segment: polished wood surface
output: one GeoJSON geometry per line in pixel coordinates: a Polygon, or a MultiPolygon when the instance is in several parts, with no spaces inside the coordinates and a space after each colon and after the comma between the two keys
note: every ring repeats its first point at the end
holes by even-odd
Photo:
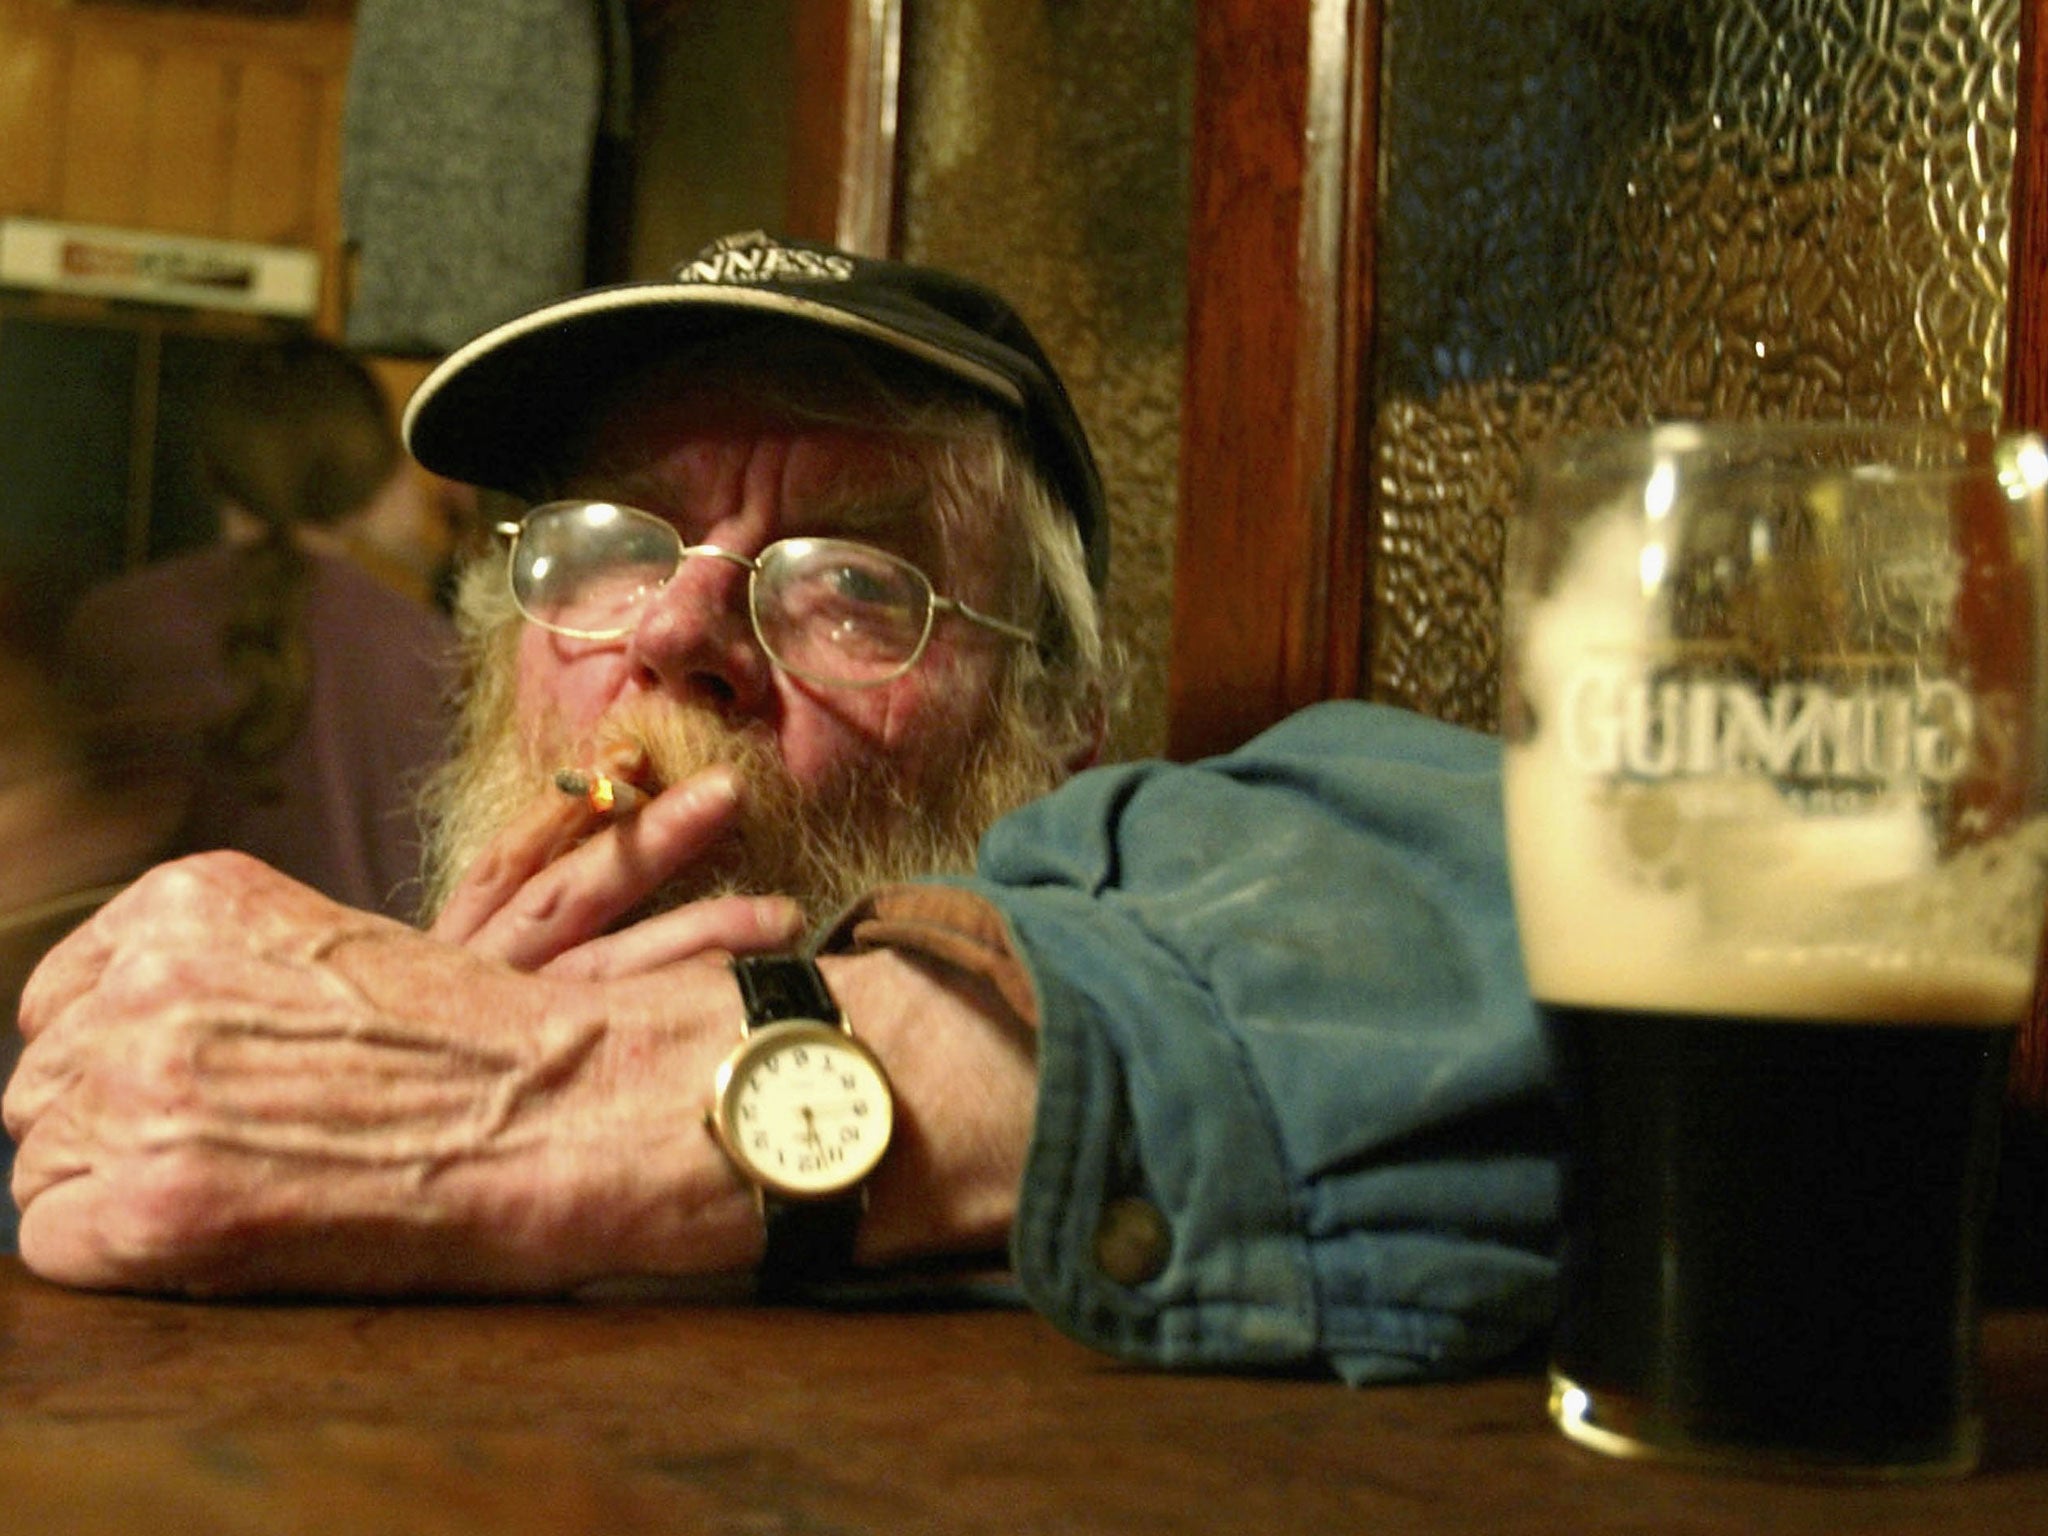
{"type": "Polygon", "coordinates": [[[1985,1355],[1990,1450],[1984,1470],[1963,1482],[1881,1487],[1753,1481],[1608,1460],[1576,1448],[1548,1427],[1533,1374],[1438,1386],[1352,1390],[1323,1381],[1165,1375],[1129,1368],[1070,1343],[1030,1313],[974,1308],[808,1312],[646,1302],[424,1306],[196,1304],[69,1293],[38,1282],[0,1258],[0,1529],[14,1536],[59,1532],[549,1532],[1067,1533],[1316,1532],[1660,1533],[2028,1533],[2048,1529],[2048,1311],[1998,1312],[1987,1325],[1985,1355]]]}

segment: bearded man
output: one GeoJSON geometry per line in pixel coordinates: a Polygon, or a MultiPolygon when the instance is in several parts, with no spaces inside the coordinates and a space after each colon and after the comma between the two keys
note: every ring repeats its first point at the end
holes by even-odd
{"type": "MultiPolygon", "coordinates": [[[[977,839],[999,815],[1044,793],[1096,755],[1111,681],[1078,527],[1000,412],[927,368],[772,320],[683,344],[634,369],[631,346],[605,339],[605,364],[630,363],[593,412],[602,429],[567,472],[514,459],[502,441],[442,443],[440,420],[471,407],[453,393],[487,388],[461,371],[429,384],[415,412],[414,445],[430,462],[508,487],[556,487],[522,523],[503,526],[511,561],[478,561],[460,595],[472,675],[460,753],[430,791],[429,903],[440,934],[524,963],[539,960],[532,910],[562,888],[584,893],[609,848],[562,866],[509,913],[496,903],[509,860],[490,844],[555,779],[593,775],[654,792],[705,775],[705,794],[735,791],[721,835],[669,880],[651,908],[675,911],[715,891],[779,892],[815,920],[890,880],[971,868],[977,839]],[[876,600],[856,607],[856,584],[876,600]],[[602,603],[602,616],[567,610],[602,603]]],[[[536,869],[590,829],[581,801],[543,793],[535,825],[510,841],[536,869]]],[[[1093,460],[1047,365],[1040,377],[1099,549],[1103,532],[1093,460]]],[[[639,923],[628,942],[643,961],[656,934],[674,930],[678,954],[698,947],[707,913],[699,907],[668,925],[639,923]]]]}
{"type": "Polygon", "coordinates": [[[1367,705],[1323,705],[1215,762],[1093,769],[1113,680],[1096,613],[1108,538],[1100,479],[1064,388],[1016,315],[980,287],[923,269],[749,235],[722,242],[662,281],[591,292],[505,324],[445,360],[408,407],[409,444],[437,472],[517,495],[524,507],[462,587],[469,690],[457,757],[432,788],[428,931],[341,909],[246,859],[206,854],[150,874],[49,955],[24,994],[24,1056],[5,1097],[25,1262],[66,1284],[190,1292],[567,1293],[612,1280],[753,1273],[769,1298],[831,1297],[937,1261],[1007,1257],[1023,1299],[1098,1348],[1162,1365],[1329,1368],[1356,1382],[1476,1369],[1524,1346],[1548,1318],[1556,1181],[1542,1063],[1506,893],[1495,747],[1484,738],[1367,705]]]}

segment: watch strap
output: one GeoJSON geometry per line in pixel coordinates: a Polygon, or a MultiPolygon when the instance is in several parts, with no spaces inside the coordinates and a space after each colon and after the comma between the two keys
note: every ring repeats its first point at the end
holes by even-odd
{"type": "MultiPolygon", "coordinates": [[[[768,1303],[797,1299],[820,1284],[843,1276],[851,1267],[860,1222],[866,1207],[865,1189],[857,1188],[827,1199],[795,1200],[760,1191],[765,1240],[757,1275],[757,1296],[768,1303]]],[[[731,966],[742,997],[746,1031],[787,1020],[815,1020],[847,1027],[816,963],[808,957],[782,954],[735,957],[731,966]]]]}
{"type": "Polygon", "coordinates": [[[866,1205],[865,1191],[858,1189],[827,1200],[799,1201],[764,1195],[762,1202],[765,1242],[756,1278],[756,1294],[762,1301],[775,1302],[800,1298],[821,1284],[844,1277],[851,1268],[855,1244],[866,1205]]]}
{"type": "Polygon", "coordinates": [[[812,1019],[844,1025],[843,1019],[816,963],[804,956],[781,954],[735,957],[731,966],[741,993],[747,1028],[793,1019],[812,1019]]]}

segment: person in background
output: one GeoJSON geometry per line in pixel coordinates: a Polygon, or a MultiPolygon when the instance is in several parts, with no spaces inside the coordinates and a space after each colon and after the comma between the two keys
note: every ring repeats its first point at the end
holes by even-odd
{"type": "Polygon", "coordinates": [[[1006,1259],[1021,1299],[1091,1346],[1163,1367],[1329,1370],[1357,1383],[1492,1369],[1539,1338],[1551,1311],[1556,1135],[1506,887],[1496,745],[1482,736],[1362,703],[1318,706],[1210,763],[1092,766],[1116,678],[1098,619],[1108,514],[1087,439],[1047,358],[1000,297],[942,272],[754,234],[723,240],[664,279],[566,298],[458,348],[412,397],[407,438],[426,466],[527,502],[462,586],[467,688],[459,754],[436,784],[429,930],[342,906],[255,861],[217,853],[170,864],[138,882],[44,959],[23,999],[24,1053],[5,1095],[26,1264],[60,1283],[198,1294],[526,1295],[751,1273],[767,1300],[830,1300],[1006,1259]]]}
{"type": "Polygon", "coordinates": [[[368,574],[351,551],[403,547],[420,513],[420,489],[380,386],[356,355],[310,334],[248,350],[222,371],[200,407],[196,432],[200,476],[219,510],[219,543],[131,571],[85,594],[70,619],[63,654],[63,676],[95,749],[97,767],[111,782],[155,782],[180,805],[159,857],[223,848],[248,852],[340,902],[405,918],[418,909],[419,830],[414,802],[422,780],[445,752],[454,632],[443,616],[368,574]]]}

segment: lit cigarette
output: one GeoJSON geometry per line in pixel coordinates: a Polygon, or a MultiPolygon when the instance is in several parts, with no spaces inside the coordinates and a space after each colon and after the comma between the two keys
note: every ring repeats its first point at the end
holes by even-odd
{"type": "Polygon", "coordinates": [[[594,774],[571,768],[563,768],[554,775],[554,783],[557,789],[570,796],[582,798],[593,811],[601,815],[630,812],[638,809],[648,798],[647,794],[630,783],[602,774],[594,774]]]}

